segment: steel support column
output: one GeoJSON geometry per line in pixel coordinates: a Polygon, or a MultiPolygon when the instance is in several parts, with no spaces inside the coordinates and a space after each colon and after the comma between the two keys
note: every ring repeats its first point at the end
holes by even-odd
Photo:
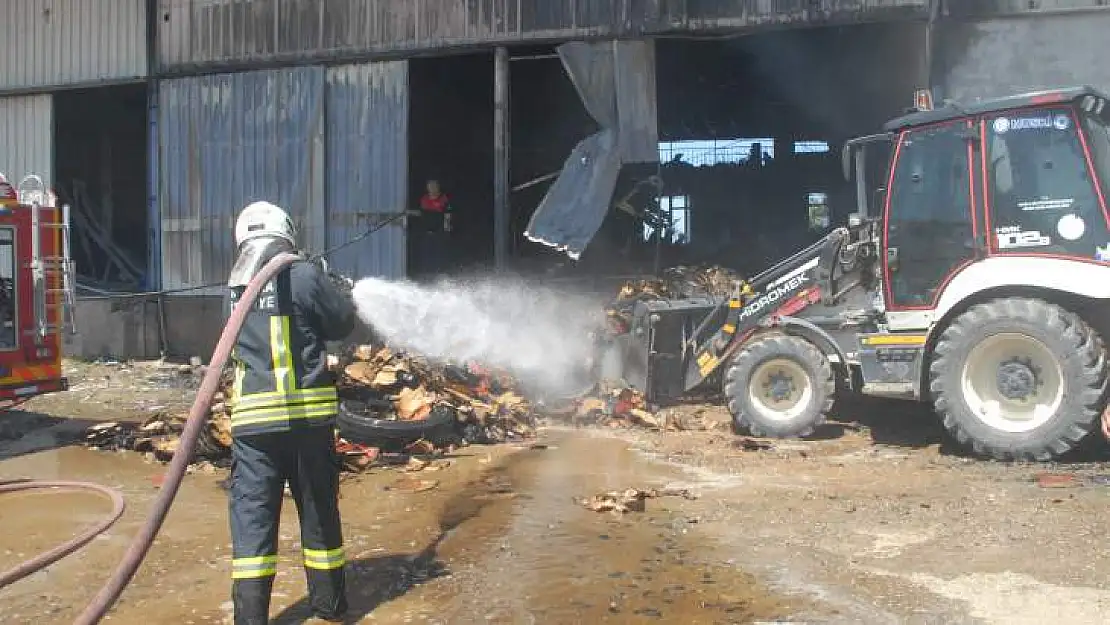
{"type": "Polygon", "coordinates": [[[504,47],[497,47],[495,54],[494,107],[494,253],[496,269],[501,270],[506,268],[510,246],[510,193],[509,184],[510,162],[509,147],[510,143],[509,108],[509,76],[510,62],[508,50],[504,47]]]}

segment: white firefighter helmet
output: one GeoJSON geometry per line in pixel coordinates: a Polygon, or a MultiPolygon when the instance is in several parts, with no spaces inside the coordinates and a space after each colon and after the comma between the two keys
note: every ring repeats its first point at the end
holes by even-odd
{"type": "Polygon", "coordinates": [[[237,248],[242,246],[244,242],[259,238],[281,238],[295,246],[296,229],[287,212],[278,206],[269,202],[259,201],[250,204],[243,209],[237,219],[235,226],[235,240],[237,248]]]}
{"type": "Polygon", "coordinates": [[[254,202],[243,209],[237,219],[235,226],[235,239],[237,250],[237,256],[230,275],[228,285],[232,287],[241,287],[246,285],[269,260],[279,253],[292,252],[296,249],[296,230],[287,212],[270,202],[254,202]]]}

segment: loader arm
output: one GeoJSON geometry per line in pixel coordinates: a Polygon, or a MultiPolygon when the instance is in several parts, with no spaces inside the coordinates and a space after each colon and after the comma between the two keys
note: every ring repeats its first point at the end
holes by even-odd
{"type": "Polygon", "coordinates": [[[834,307],[846,293],[867,280],[866,271],[861,271],[860,256],[868,254],[867,245],[873,251],[873,223],[869,222],[850,228],[837,228],[818,241],[754,277],[750,282],[741,285],[731,297],[723,301],[704,318],[687,345],[691,357],[687,361],[683,386],[687,392],[696,388],[728,361],[750,336],[776,318],[792,316],[819,302],[834,307]],[[694,343],[719,320],[722,308],[728,308],[722,324],[707,339],[694,343]]]}

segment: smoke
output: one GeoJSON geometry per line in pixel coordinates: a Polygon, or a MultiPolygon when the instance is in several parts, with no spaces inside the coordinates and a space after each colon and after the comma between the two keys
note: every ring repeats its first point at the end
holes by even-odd
{"type": "Polygon", "coordinates": [[[390,345],[422,355],[435,362],[459,362],[471,360],[490,366],[507,370],[537,390],[555,392],[569,389],[584,380],[584,371],[592,351],[589,333],[597,329],[601,321],[601,308],[588,299],[563,292],[531,286],[518,279],[497,277],[440,282],[430,285],[370,278],[362,279],[354,285],[353,296],[360,318],[390,345]]]}

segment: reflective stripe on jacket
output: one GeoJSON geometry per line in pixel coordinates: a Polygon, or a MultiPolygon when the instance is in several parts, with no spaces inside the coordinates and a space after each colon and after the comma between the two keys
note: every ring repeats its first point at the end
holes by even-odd
{"type": "MultiPolygon", "coordinates": [[[[353,305],[315,264],[297,261],[265,286],[249,314],[234,349],[235,375],[230,401],[232,435],[245,435],[288,431],[296,428],[331,424],[339,409],[334,375],[326,368],[325,341],[341,340],[353,330],[355,319],[353,305]]],[[[233,290],[229,303],[234,306],[243,292],[242,288],[233,290]]]]}

